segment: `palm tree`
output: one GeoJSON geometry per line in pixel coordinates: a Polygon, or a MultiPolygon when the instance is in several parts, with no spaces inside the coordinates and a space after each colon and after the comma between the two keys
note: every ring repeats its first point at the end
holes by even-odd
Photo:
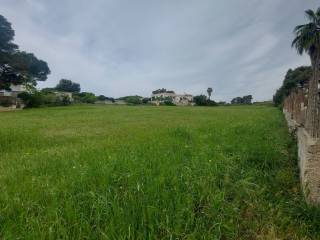
{"type": "Polygon", "coordinates": [[[209,97],[209,101],[210,99],[211,95],[213,91],[213,90],[210,86],[207,90],[208,95],[209,97]]]}
{"type": "Polygon", "coordinates": [[[319,72],[320,70],[320,6],[316,11],[310,10],[305,11],[308,23],[301,25],[295,26],[294,33],[296,36],[292,43],[292,47],[295,47],[300,55],[306,53],[310,56],[313,72],[312,78],[309,82],[308,101],[308,106],[306,123],[306,127],[310,134],[314,137],[319,137],[319,120],[318,89],[318,85],[320,78],[319,72]]]}

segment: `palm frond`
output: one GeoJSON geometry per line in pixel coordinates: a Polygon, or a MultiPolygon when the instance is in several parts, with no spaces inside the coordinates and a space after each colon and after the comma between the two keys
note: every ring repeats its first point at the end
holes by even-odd
{"type": "Polygon", "coordinates": [[[296,32],[306,27],[306,24],[302,24],[304,25],[299,25],[294,28],[294,32],[296,32]]]}
{"type": "Polygon", "coordinates": [[[318,18],[320,18],[320,7],[319,7],[316,12],[317,19],[318,18]]]}
{"type": "Polygon", "coordinates": [[[316,12],[317,19],[317,23],[319,29],[320,27],[320,7],[319,7],[316,12]]]}
{"type": "Polygon", "coordinates": [[[310,9],[305,11],[306,17],[307,17],[309,21],[316,23],[317,21],[317,16],[315,12],[312,10],[310,9]]]}
{"type": "Polygon", "coordinates": [[[302,55],[304,51],[304,48],[302,46],[305,44],[302,44],[302,38],[301,40],[300,36],[298,36],[293,40],[292,45],[292,47],[296,48],[296,49],[298,53],[298,54],[302,55]]]}

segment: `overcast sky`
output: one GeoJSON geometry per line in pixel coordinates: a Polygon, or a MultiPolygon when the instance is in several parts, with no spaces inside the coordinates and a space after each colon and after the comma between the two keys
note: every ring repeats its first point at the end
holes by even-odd
{"type": "Polygon", "coordinates": [[[292,29],[298,24],[305,23],[304,10],[317,7],[317,0],[137,0],[0,0],[0,13],[11,22],[16,33],[15,41],[22,50],[35,53],[37,57],[47,61],[52,72],[47,81],[38,86],[43,87],[53,87],[62,78],[67,78],[80,83],[82,90],[115,97],[138,94],[144,96],[149,96],[152,90],[163,87],[181,93],[201,94],[206,92],[207,87],[214,88],[213,99],[229,101],[232,97],[252,94],[255,100],[270,100],[276,89],[280,86],[287,69],[309,64],[307,56],[298,56],[290,45],[293,38],[292,29]]]}

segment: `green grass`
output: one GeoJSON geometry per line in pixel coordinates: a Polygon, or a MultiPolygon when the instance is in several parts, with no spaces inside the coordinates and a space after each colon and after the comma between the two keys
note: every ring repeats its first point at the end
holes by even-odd
{"type": "Polygon", "coordinates": [[[306,206],[300,189],[295,144],[288,132],[283,116],[277,108],[262,106],[224,107],[209,108],[187,107],[76,106],[72,107],[33,109],[24,111],[0,113],[0,239],[277,239],[320,239],[320,209],[306,206]]]}

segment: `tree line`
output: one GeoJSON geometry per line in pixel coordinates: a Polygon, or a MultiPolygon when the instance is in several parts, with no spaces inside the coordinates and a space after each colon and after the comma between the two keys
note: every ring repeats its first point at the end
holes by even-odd
{"type": "Polygon", "coordinates": [[[312,67],[308,66],[300,66],[300,67],[293,69],[289,69],[286,74],[282,84],[280,88],[278,89],[273,97],[273,101],[275,106],[280,106],[281,108],[285,99],[291,92],[293,90],[298,87],[305,87],[312,76],[312,67]]]}
{"type": "MultiPolygon", "coordinates": [[[[45,88],[41,90],[37,90],[36,87],[38,81],[45,81],[50,72],[47,62],[37,58],[34,54],[19,50],[19,46],[13,42],[15,34],[11,24],[4,16],[0,15],[0,90],[10,90],[11,85],[26,85],[27,91],[20,94],[18,97],[23,100],[27,107],[52,106],[68,105],[72,102],[79,103],[91,103],[107,101],[115,102],[117,100],[113,98],[102,95],[97,96],[93,93],[87,92],[81,92],[80,84],[68,79],[61,79],[55,87],[51,88],[45,88]],[[68,97],[71,95],[57,94],[57,92],[65,92],[72,93],[72,98],[68,97]]],[[[200,95],[194,96],[193,101],[195,105],[202,106],[215,106],[219,105],[215,101],[211,100],[213,90],[210,86],[207,90],[207,95],[200,95]]],[[[117,99],[130,104],[149,104],[151,99],[135,95],[136,96],[126,96],[117,99]]],[[[251,100],[250,96],[239,97],[232,100],[232,104],[251,104],[251,100]]],[[[164,105],[175,105],[172,101],[169,100],[164,102],[164,105]]],[[[152,93],[160,93],[166,89],[158,89],[152,93]]],[[[219,103],[224,105],[224,102],[219,103]]]]}
{"type": "Polygon", "coordinates": [[[273,97],[273,101],[276,106],[282,107],[284,100],[290,93],[292,91],[297,88],[305,88],[308,93],[308,106],[307,118],[316,123],[317,119],[319,95],[320,63],[320,7],[315,11],[310,9],[305,11],[305,15],[308,21],[307,23],[296,26],[294,30],[295,37],[292,43],[292,47],[294,47],[299,55],[305,53],[309,55],[311,62],[311,66],[303,66],[293,69],[289,69],[286,74],[282,84],[273,97]]]}

